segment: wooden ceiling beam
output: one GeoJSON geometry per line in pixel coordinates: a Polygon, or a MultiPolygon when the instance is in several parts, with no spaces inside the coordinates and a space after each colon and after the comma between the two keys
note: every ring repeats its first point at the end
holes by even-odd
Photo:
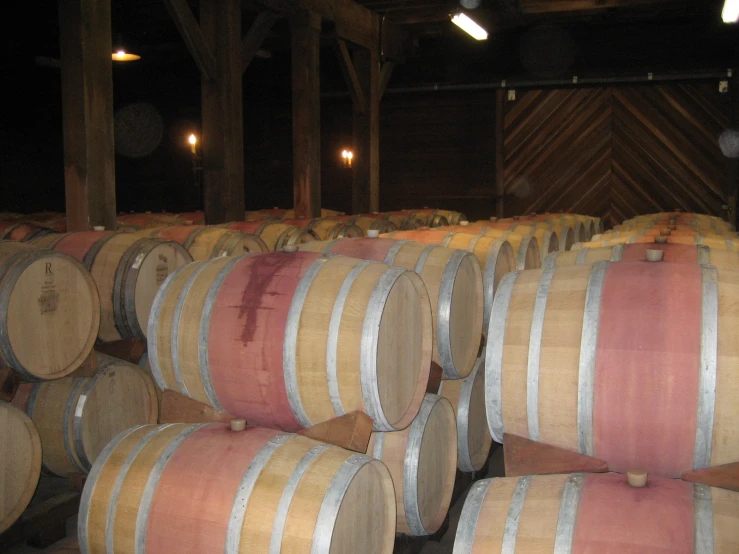
{"type": "Polygon", "coordinates": [[[213,81],[216,76],[216,60],[214,54],[207,45],[202,31],[186,0],[163,0],[176,26],[202,75],[207,81],[213,81]]]}
{"type": "Polygon", "coordinates": [[[273,26],[280,16],[273,12],[264,11],[266,12],[260,12],[242,41],[241,53],[242,61],[242,70],[245,72],[273,26]]]}
{"type": "Polygon", "coordinates": [[[520,11],[525,14],[538,14],[571,12],[594,11],[616,8],[635,8],[647,6],[663,5],[681,3],[683,0],[519,0],[520,11]]]}

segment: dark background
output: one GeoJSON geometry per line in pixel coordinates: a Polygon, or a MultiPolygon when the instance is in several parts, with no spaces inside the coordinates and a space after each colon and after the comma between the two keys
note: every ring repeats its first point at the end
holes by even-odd
{"type": "MultiPolygon", "coordinates": [[[[428,205],[462,210],[483,217],[495,211],[495,91],[490,86],[504,79],[530,81],[528,88],[545,92],[566,87],[536,84],[553,79],[683,73],[723,70],[739,65],[739,26],[721,23],[721,1],[666,0],[656,7],[531,16],[515,11],[516,2],[485,0],[477,13],[490,31],[489,41],[476,43],[444,19],[407,25],[413,44],[408,62],[396,68],[381,106],[381,210],[428,205]],[[462,85],[453,91],[423,92],[430,85],[462,85]]],[[[202,207],[193,184],[192,161],[186,138],[190,132],[198,132],[200,115],[200,76],[161,1],[155,0],[113,0],[113,39],[142,54],[142,61],[113,65],[115,111],[137,102],[151,103],[163,118],[163,140],[151,154],[137,159],[115,156],[118,211],[168,210],[178,212],[202,207]]],[[[0,211],[64,210],[64,197],[60,73],[49,60],[59,59],[57,8],[55,1],[15,6],[21,11],[15,18],[4,18],[1,47],[5,99],[0,120],[0,211]]],[[[247,209],[292,205],[292,141],[289,33],[286,21],[278,21],[263,47],[269,57],[255,59],[244,76],[244,117],[247,209]]],[[[340,150],[351,146],[351,104],[328,37],[321,56],[323,206],[348,211],[351,203],[351,170],[342,165],[340,150]]],[[[684,109],[674,108],[669,117],[700,119],[698,128],[714,133],[718,122],[729,126],[731,107],[717,92],[718,80],[712,77],[696,95],[675,89],[663,99],[655,98],[648,83],[575,87],[593,99],[606,90],[624,89],[649,103],[640,115],[651,122],[674,97],[684,109]],[[705,108],[718,110],[713,119],[705,108]]],[[[609,192],[616,184],[610,173],[603,193],[610,201],[578,204],[576,196],[536,206],[538,210],[579,208],[619,217],[654,208],[672,209],[670,194],[655,202],[631,200],[614,212],[609,192]]],[[[545,118],[547,125],[528,133],[552,133],[576,120],[580,107],[563,100],[560,109],[569,109],[571,118],[556,122],[557,106],[543,105],[545,95],[529,106],[532,118],[545,118]]],[[[710,146],[686,154],[711,160],[711,171],[719,174],[725,169],[710,146]]],[[[683,178],[685,186],[731,187],[729,183],[705,183],[704,173],[683,178]]],[[[528,209],[535,199],[518,197],[509,206],[518,213],[528,209]]],[[[603,175],[585,176],[590,166],[582,168],[584,191],[603,175]]],[[[725,190],[706,209],[719,210],[725,190]]],[[[244,10],[244,34],[255,14],[244,10]]],[[[529,151],[533,159],[558,150],[529,151]]],[[[613,134],[613,119],[600,132],[613,134]]],[[[506,174],[507,187],[521,176],[506,174]]],[[[676,133],[697,132],[677,125],[676,133]]],[[[525,95],[524,87],[516,89],[519,99],[525,95]]],[[[674,86],[693,86],[680,80],[674,86]]]]}

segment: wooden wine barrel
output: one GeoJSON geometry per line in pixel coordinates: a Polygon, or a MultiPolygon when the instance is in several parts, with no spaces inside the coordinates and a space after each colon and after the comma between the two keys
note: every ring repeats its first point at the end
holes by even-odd
{"type": "Polygon", "coordinates": [[[19,222],[13,221],[0,221],[0,240],[24,241],[28,241],[36,237],[54,233],[52,229],[30,222],[23,221],[19,222]]]}
{"type": "Polygon", "coordinates": [[[29,503],[36,488],[40,476],[41,466],[41,443],[37,432],[31,420],[20,410],[7,403],[0,401],[0,444],[2,444],[2,455],[0,455],[0,473],[1,477],[0,496],[0,533],[6,530],[18,519],[29,503]]]}
{"type": "Polygon", "coordinates": [[[398,230],[404,231],[407,230],[415,230],[425,226],[424,222],[419,219],[400,214],[391,213],[386,213],[386,218],[396,226],[398,230]]]}
{"type": "Polygon", "coordinates": [[[428,291],[431,302],[434,348],[432,360],[442,367],[445,378],[458,379],[468,376],[475,362],[482,334],[483,302],[482,278],[479,264],[473,255],[467,252],[432,245],[427,246],[411,241],[399,241],[383,238],[360,238],[312,242],[300,247],[303,251],[331,253],[403,267],[415,271],[421,276],[428,291]]]}
{"type": "Polygon", "coordinates": [[[0,341],[0,366],[11,367],[29,381],[56,379],[70,374],[82,364],[92,350],[100,323],[100,301],[94,281],[87,270],[79,263],[67,255],[47,249],[38,249],[26,244],[9,241],[0,241],[0,341]]]}
{"type": "Polygon", "coordinates": [[[124,214],[117,216],[117,222],[123,225],[136,227],[140,229],[159,227],[166,225],[182,225],[186,223],[175,214],[163,212],[155,213],[147,212],[145,213],[136,213],[124,214]]]}
{"type": "MultiPolygon", "coordinates": [[[[336,216],[341,216],[346,214],[344,212],[323,208],[321,208],[321,218],[326,218],[336,216]]],[[[284,212],[281,217],[284,219],[291,219],[296,217],[294,209],[290,209],[286,210],[280,210],[284,212]]],[[[271,212],[271,210],[267,210],[267,212],[271,212]]]]}
{"type": "Polygon", "coordinates": [[[289,225],[294,225],[301,228],[311,230],[318,236],[320,240],[332,240],[342,238],[355,238],[365,236],[361,228],[351,223],[345,223],[325,218],[319,218],[317,219],[284,219],[281,223],[289,225]]]}
{"type": "Polygon", "coordinates": [[[259,236],[266,245],[269,251],[281,251],[287,246],[296,246],[319,239],[318,235],[310,229],[304,229],[293,225],[289,225],[279,222],[269,221],[265,221],[248,222],[236,222],[227,224],[226,228],[259,236]]]}
{"type": "Polygon", "coordinates": [[[439,394],[450,401],[455,412],[457,424],[457,445],[458,457],[457,467],[464,472],[472,472],[480,470],[485,464],[492,445],[492,440],[486,419],[485,394],[484,380],[485,376],[484,355],[477,360],[473,369],[469,376],[463,379],[442,381],[439,390],[439,394]]]}
{"type": "Polygon", "coordinates": [[[717,249],[711,249],[705,246],[699,246],[676,244],[638,243],[634,244],[620,244],[613,246],[594,248],[587,247],[567,252],[556,252],[547,256],[543,268],[560,267],[578,264],[590,264],[600,261],[641,261],[645,259],[647,250],[660,250],[664,252],[664,261],[677,263],[700,264],[710,264],[720,269],[728,269],[739,270],[739,252],[717,249]]]}
{"type": "Polygon", "coordinates": [[[463,213],[455,211],[445,210],[436,210],[436,213],[446,218],[449,225],[457,225],[464,221],[468,220],[467,216],[463,213]]]}
{"type": "Polygon", "coordinates": [[[626,554],[663,552],[673,554],[739,552],[739,493],[698,484],[648,476],[648,486],[640,488],[629,486],[626,476],[614,473],[529,476],[480,480],[473,485],[463,507],[454,543],[453,554],[532,553],[588,552],[626,554]]]}
{"type": "Polygon", "coordinates": [[[303,437],[255,427],[236,433],[223,424],[137,426],[119,435],[108,446],[93,467],[82,494],[78,524],[79,549],[85,554],[163,552],[192,553],[250,552],[390,554],[393,550],[395,514],[392,480],[385,465],[372,458],[303,437]]]}
{"type": "Polygon", "coordinates": [[[186,212],[177,214],[177,218],[185,222],[185,224],[201,225],[205,225],[205,217],[204,212],[200,211],[195,211],[193,212],[186,212]]]}
{"type": "MultiPolygon", "coordinates": [[[[714,249],[723,249],[731,251],[739,251],[739,239],[728,236],[689,236],[673,235],[671,234],[666,237],[668,243],[677,244],[696,245],[707,246],[714,249]]],[[[653,236],[641,234],[610,238],[599,238],[589,242],[573,244],[572,250],[579,250],[583,248],[594,248],[610,246],[622,244],[654,243],[655,237],[653,236]]]]}
{"type": "Polygon", "coordinates": [[[372,433],[367,452],[387,465],[395,485],[395,494],[397,510],[397,532],[417,536],[431,535],[440,528],[448,511],[455,482],[457,459],[457,433],[454,411],[449,401],[437,395],[427,394],[418,414],[410,426],[400,431],[372,433]]]}
{"type": "Polygon", "coordinates": [[[425,209],[420,210],[404,210],[389,212],[389,216],[396,216],[403,217],[421,222],[422,226],[433,228],[447,226],[450,224],[447,218],[440,214],[435,210],[425,209]]]}
{"type": "Polygon", "coordinates": [[[374,230],[381,234],[392,232],[397,230],[397,228],[391,221],[377,217],[370,217],[362,215],[357,216],[335,216],[331,218],[332,220],[339,221],[346,223],[350,223],[360,228],[365,236],[368,235],[369,231],[374,230]]]}
{"type": "Polygon", "coordinates": [[[149,314],[154,297],[160,286],[173,270],[193,260],[190,255],[180,244],[155,238],[142,238],[134,233],[112,233],[104,231],[90,231],[68,234],[53,246],[55,250],[62,252],[81,260],[90,271],[100,293],[101,312],[99,338],[105,342],[122,338],[139,337],[145,338],[149,314]]]}
{"type": "MultiPolygon", "coordinates": [[[[542,225],[534,223],[525,223],[514,222],[510,224],[489,223],[483,222],[477,222],[471,226],[476,229],[480,229],[480,235],[498,237],[508,240],[511,235],[519,237],[519,240],[532,235],[536,238],[540,249],[541,263],[548,254],[560,250],[559,237],[556,230],[549,225],[542,225]],[[488,231],[488,229],[498,229],[498,231],[488,231]]],[[[475,232],[468,226],[462,226],[454,228],[462,232],[475,232]]]]}
{"type": "Polygon", "coordinates": [[[241,232],[222,227],[189,225],[187,226],[174,226],[157,229],[151,232],[151,236],[176,242],[184,247],[190,254],[194,260],[203,260],[221,256],[239,256],[249,252],[264,252],[269,250],[263,240],[256,235],[241,232]]]}
{"type": "Polygon", "coordinates": [[[663,476],[678,477],[685,471],[739,461],[739,404],[735,403],[739,382],[739,305],[734,300],[739,293],[739,272],[714,267],[663,262],[598,262],[591,264],[512,273],[501,281],[493,306],[486,350],[486,403],[492,437],[502,443],[503,431],[604,459],[612,470],[621,471],[637,466],[663,476]]]}
{"type": "Polygon", "coordinates": [[[169,278],[157,295],[149,323],[149,359],[159,388],[174,390],[256,424],[296,430],[358,409],[367,412],[381,431],[406,427],[418,411],[428,379],[432,351],[430,299],[419,275],[403,268],[338,256],[326,257],[311,253],[291,253],[250,254],[239,258],[220,258],[188,265],[169,278]]]}
{"type": "Polygon", "coordinates": [[[106,445],[119,433],[136,425],[156,423],[158,416],[157,398],[153,380],[138,367],[123,361],[98,353],[99,371],[91,378],[67,378],[35,384],[25,410],[39,432],[43,453],[43,466],[46,471],[62,476],[77,472],[87,473],[106,445]]]}
{"type": "MultiPolygon", "coordinates": [[[[506,240],[510,243],[516,254],[516,269],[533,269],[541,267],[542,260],[541,251],[537,238],[531,234],[523,235],[514,232],[482,226],[472,225],[462,225],[455,227],[447,227],[442,230],[453,233],[462,233],[506,240]]],[[[416,233],[424,233],[429,231],[421,230],[416,233]]]]}
{"type": "Polygon", "coordinates": [[[487,334],[490,313],[494,296],[500,281],[505,274],[515,270],[515,255],[509,241],[461,233],[448,233],[442,230],[430,230],[414,232],[397,232],[386,235],[398,240],[411,240],[425,244],[436,244],[450,248],[466,250],[474,254],[481,266],[483,278],[483,334],[487,334]]]}

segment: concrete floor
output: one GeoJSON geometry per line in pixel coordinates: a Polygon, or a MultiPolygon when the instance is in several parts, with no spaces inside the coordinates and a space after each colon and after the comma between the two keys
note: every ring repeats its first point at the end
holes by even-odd
{"type": "MultiPolygon", "coordinates": [[[[402,553],[413,552],[421,554],[452,554],[455,536],[460,516],[469,488],[469,486],[451,507],[449,513],[449,525],[448,529],[440,541],[428,540],[419,550],[413,547],[413,540],[408,541],[407,548],[402,549],[402,553]]],[[[76,550],[77,520],[76,516],[67,520],[67,532],[68,538],[44,550],[37,549],[23,545],[16,545],[2,554],[38,554],[42,553],[67,554],[75,554],[76,550]]],[[[39,487],[31,503],[39,502],[68,490],[66,479],[58,478],[45,478],[40,482],[39,487]]],[[[475,477],[482,478],[500,477],[504,475],[503,450],[499,445],[493,445],[498,447],[491,453],[488,469],[485,475],[475,477]]]]}

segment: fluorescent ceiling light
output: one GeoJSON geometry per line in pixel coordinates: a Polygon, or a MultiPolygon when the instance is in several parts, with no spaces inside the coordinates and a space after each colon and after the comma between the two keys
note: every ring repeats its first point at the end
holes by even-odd
{"type": "Polygon", "coordinates": [[[739,21],[739,0],[725,0],[725,2],[722,14],[722,18],[725,23],[733,23],[739,21]]]}
{"type": "Polygon", "coordinates": [[[463,13],[456,13],[452,18],[452,22],[471,36],[477,40],[486,40],[488,37],[488,32],[473,20],[463,13]]]}

